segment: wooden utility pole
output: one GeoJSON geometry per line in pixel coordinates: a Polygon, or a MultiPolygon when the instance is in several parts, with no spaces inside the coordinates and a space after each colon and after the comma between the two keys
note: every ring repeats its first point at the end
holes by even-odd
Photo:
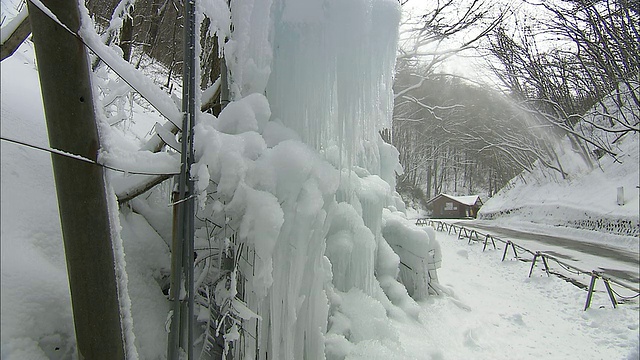
{"type": "MultiPolygon", "coordinates": [[[[62,229],[79,359],[124,359],[124,344],[121,325],[111,232],[103,171],[102,167],[58,155],[52,155],[52,161],[62,229]]],[[[29,1],[29,11],[50,145],[54,148],[91,159],[96,161],[99,145],[86,50],[82,42],[51,19],[35,5],[29,1]]],[[[41,0],[70,30],[78,32],[80,25],[77,1],[65,1],[41,0]]]]}

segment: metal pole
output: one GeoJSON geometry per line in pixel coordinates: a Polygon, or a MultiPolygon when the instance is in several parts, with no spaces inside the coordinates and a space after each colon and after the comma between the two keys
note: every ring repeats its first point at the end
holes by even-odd
{"type": "Polygon", "coordinates": [[[548,263],[545,255],[543,254],[541,255],[545,269],[546,274],[549,276],[550,276],[550,272],[549,274],[550,269],[548,265],[548,263]]]}
{"type": "Polygon", "coordinates": [[[586,311],[590,306],[594,289],[595,283],[598,276],[598,274],[596,271],[592,271],[592,276],[588,291],[588,293],[586,301],[584,310],[586,311]]]}
{"type": "Polygon", "coordinates": [[[506,257],[508,250],[509,246],[511,243],[511,241],[507,241],[506,245],[505,243],[505,248],[503,253],[502,260],[500,261],[504,261],[506,257]]]}
{"type": "Polygon", "coordinates": [[[540,252],[536,252],[533,258],[531,268],[530,267],[529,277],[531,277],[532,273],[533,270],[537,259],[540,254],[540,252]]]}
{"type": "MultiPolygon", "coordinates": [[[[171,277],[170,300],[173,301],[172,308],[172,315],[168,342],[167,357],[170,360],[174,360],[179,358],[179,343],[181,315],[180,306],[182,275],[182,241],[181,224],[183,216],[180,204],[174,205],[174,229],[172,245],[171,277]]],[[[180,200],[180,192],[174,192],[173,201],[175,203],[180,200]]],[[[181,171],[181,175],[177,177],[179,182],[182,175],[181,171]]]]}
{"type": "Polygon", "coordinates": [[[184,3],[184,50],[182,107],[184,114],[182,127],[181,160],[181,172],[177,178],[178,182],[176,213],[176,225],[172,253],[172,278],[173,314],[168,343],[168,360],[178,360],[181,352],[187,354],[189,360],[194,358],[194,264],[194,201],[193,197],[194,181],[190,174],[191,167],[194,162],[193,141],[193,130],[196,112],[195,103],[195,0],[189,0],[184,3]],[[183,275],[186,294],[181,293],[183,275]]]}
{"type": "Polygon", "coordinates": [[[614,308],[617,308],[617,302],[613,293],[613,291],[607,278],[603,277],[603,280],[610,299],[614,308]]]}
{"type": "MultiPolygon", "coordinates": [[[[195,14],[195,0],[190,0],[184,3],[188,6],[190,47],[189,58],[188,57],[189,65],[189,134],[188,139],[189,143],[188,166],[189,170],[194,162],[194,130],[196,114],[195,100],[196,92],[196,41],[195,36],[196,32],[195,27],[196,23],[195,14]]],[[[187,265],[188,267],[189,286],[188,311],[189,316],[188,327],[188,359],[194,359],[194,351],[193,347],[194,341],[194,288],[195,284],[194,273],[194,263],[195,259],[194,244],[195,223],[194,225],[195,211],[194,200],[192,197],[186,204],[188,210],[186,216],[185,223],[188,224],[187,231],[187,243],[189,256],[187,265]]],[[[193,190],[195,185],[193,177],[189,175],[188,182],[189,195],[195,195],[193,190]]]]}

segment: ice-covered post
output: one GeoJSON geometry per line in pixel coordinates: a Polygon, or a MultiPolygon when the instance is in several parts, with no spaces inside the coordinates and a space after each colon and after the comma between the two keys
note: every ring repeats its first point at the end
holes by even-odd
{"type": "MultiPolygon", "coordinates": [[[[98,166],[59,155],[52,155],[52,160],[66,259],[78,354],[78,359],[124,359],[124,349],[108,208],[106,196],[103,169],[98,166]]],[[[100,145],[96,126],[86,49],[81,41],[50,18],[33,3],[28,2],[29,11],[48,132],[51,147],[96,161],[100,145]]],[[[50,11],[73,32],[80,28],[78,5],[75,1],[43,1],[50,11]]]]}

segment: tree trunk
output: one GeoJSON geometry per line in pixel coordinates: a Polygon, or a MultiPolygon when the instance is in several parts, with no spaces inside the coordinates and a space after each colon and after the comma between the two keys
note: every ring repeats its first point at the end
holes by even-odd
{"type": "Polygon", "coordinates": [[[491,180],[492,180],[494,172],[492,168],[489,168],[489,197],[492,197],[493,195],[493,188],[491,186],[493,185],[491,180]]]}
{"type": "MultiPolygon", "coordinates": [[[[62,229],[79,359],[124,359],[124,349],[108,208],[106,197],[103,168],[60,155],[52,155],[52,161],[62,229]]],[[[81,41],[48,17],[36,6],[28,2],[29,10],[50,144],[54,148],[91,159],[96,161],[99,144],[94,111],[86,50],[81,41]]],[[[80,24],[77,2],[71,1],[51,1],[43,1],[59,20],[76,32],[80,24]]]]}
{"type": "Polygon", "coordinates": [[[130,9],[129,16],[125,15],[122,20],[123,20],[123,24],[121,29],[119,45],[123,52],[123,57],[128,63],[131,58],[133,38],[133,19],[131,13],[134,9],[130,9]]]}

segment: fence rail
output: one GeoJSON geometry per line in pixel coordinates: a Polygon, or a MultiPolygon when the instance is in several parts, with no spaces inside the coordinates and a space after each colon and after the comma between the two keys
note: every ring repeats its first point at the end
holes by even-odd
{"type": "Polygon", "coordinates": [[[530,278],[538,261],[542,261],[543,269],[548,276],[555,275],[583,289],[587,290],[587,298],[585,304],[584,311],[590,307],[595,285],[597,279],[601,279],[604,283],[609,298],[614,308],[617,308],[620,299],[623,303],[629,300],[640,296],[640,290],[618,281],[605,275],[604,272],[596,270],[586,271],[577,267],[560,260],[556,257],[541,251],[533,251],[515,243],[511,240],[503,239],[488,233],[482,233],[474,229],[467,228],[459,225],[447,223],[442,221],[425,218],[416,219],[416,225],[424,225],[434,227],[437,231],[456,234],[458,239],[468,239],[468,244],[475,242],[479,242],[483,243],[483,252],[486,251],[490,242],[494,250],[498,250],[496,242],[504,244],[504,249],[501,262],[505,260],[511,248],[515,259],[526,262],[531,261],[531,266],[529,272],[530,278]],[[560,268],[569,273],[576,275],[589,275],[591,279],[588,287],[575,279],[556,271],[548,265],[552,261],[557,264],[560,268]],[[623,296],[614,290],[611,284],[614,284],[631,292],[636,295],[628,296],[623,296]],[[532,256],[530,260],[521,256],[526,253],[532,256]]]}

